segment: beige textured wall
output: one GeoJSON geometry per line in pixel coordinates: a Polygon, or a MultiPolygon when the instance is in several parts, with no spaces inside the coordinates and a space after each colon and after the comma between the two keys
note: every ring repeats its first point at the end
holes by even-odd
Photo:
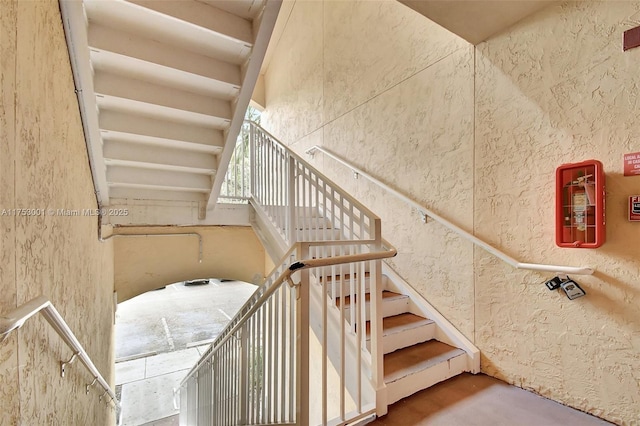
{"type": "MultiPolygon", "coordinates": [[[[33,208],[76,209],[97,208],[58,5],[57,1],[28,1],[0,0],[0,209],[33,208]]],[[[35,217],[0,215],[0,311],[5,312],[39,295],[50,298],[92,358],[96,366],[108,381],[113,377],[112,328],[113,254],[111,244],[97,242],[97,219],[89,217],[63,217],[44,213],[35,217]]],[[[96,387],[87,396],[84,386],[93,379],[78,361],[70,367],[64,379],[60,377],[59,361],[70,359],[72,353],[42,317],[37,315],[0,345],[0,425],[79,424],[104,425],[113,424],[114,412],[100,401],[96,387]]]]}
{"type": "Polygon", "coordinates": [[[157,227],[131,227],[115,228],[116,234],[154,234],[177,233],[197,233],[202,236],[203,246],[202,263],[199,262],[199,248],[198,237],[194,236],[114,237],[115,287],[119,303],[150,290],[173,283],[191,279],[204,278],[221,278],[234,279],[252,283],[259,277],[264,277],[266,252],[251,227],[222,226],[176,227],[155,226],[157,227]]]}
{"type": "Polygon", "coordinates": [[[640,193],[640,177],[622,177],[623,153],[639,151],[640,122],[637,115],[640,110],[640,49],[622,52],[622,31],[640,24],[640,1],[567,3],[545,9],[506,33],[478,46],[476,57],[476,151],[475,232],[514,256],[539,262],[594,266],[599,271],[592,277],[579,278],[589,296],[570,302],[562,293],[551,293],[539,285],[546,275],[511,271],[476,249],[476,342],[483,351],[483,370],[578,408],[626,424],[640,424],[640,245],[640,226],[626,221],[627,196],[640,193]],[[606,172],[607,243],[597,250],[555,248],[553,219],[554,171],[558,165],[593,158],[602,161],[606,172]]]}
{"type": "Polygon", "coordinates": [[[311,162],[383,217],[383,233],[400,251],[392,266],[482,350],[482,371],[572,406],[622,424],[640,423],[640,268],[639,225],[627,223],[624,211],[627,195],[640,194],[640,177],[621,177],[623,153],[637,151],[640,123],[637,119],[640,49],[621,52],[622,31],[640,24],[640,1],[570,2],[544,9],[475,48],[397,2],[389,1],[297,1],[265,76],[267,106],[262,121],[268,129],[299,153],[316,144],[323,145],[413,198],[522,261],[597,267],[595,277],[577,278],[589,295],[574,302],[542,285],[552,275],[517,271],[433,223],[422,224],[414,212],[319,153],[311,162]],[[596,250],[555,248],[553,229],[554,170],[558,165],[593,158],[603,161],[607,175],[607,244],[596,250]]]}

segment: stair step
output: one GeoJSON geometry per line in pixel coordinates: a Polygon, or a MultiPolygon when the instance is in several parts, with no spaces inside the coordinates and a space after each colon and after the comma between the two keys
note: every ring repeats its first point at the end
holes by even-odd
{"type": "Polygon", "coordinates": [[[407,396],[466,371],[467,367],[467,359],[465,351],[435,340],[429,341],[395,351],[384,356],[384,379],[387,386],[389,405],[407,396]]]}
{"type": "MultiPolygon", "coordinates": [[[[382,290],[382,314],[383,318],[394,316],[408,311],[409,307],[409,296],[393,292],[386,290],[382,290]]],[[[370,320],[370,293],[365,293],[365,311],[366,319],[370,320]]],[[[351,304],[351,296],[344,296],[344,306],[345,314],[348,318],[350,314],[351,304]]],[[[336,297],[336,305],[339,309],[342,302],[340,297],[336,297]]]]}
{"type": "MultiPolygon", "coordinates": [[[[397,350],[415,345],[419,343],[427,342],[435,337],[436,329],[435,321],[407,312],[401,314],[389,317],[383,318],[383,350],[384,354],[388,354],[397,350]]],[[[370,349],[370,323],[367,321],[367,348],[370,349]]]]}

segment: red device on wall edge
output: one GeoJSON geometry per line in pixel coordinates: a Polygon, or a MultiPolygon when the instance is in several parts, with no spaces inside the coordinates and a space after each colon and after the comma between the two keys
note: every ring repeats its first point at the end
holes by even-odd
{"type": "Polygon", "coordinates": [[[556,210],[555,214],[556,226],[556,243],[558,247],[583,248],[596,248],[605,243],[605,218],[604,214],[605,192],[605,176],[601,162],[597,160],[588,160],[579,163],[563,164],[556,169],[556,210]]]}

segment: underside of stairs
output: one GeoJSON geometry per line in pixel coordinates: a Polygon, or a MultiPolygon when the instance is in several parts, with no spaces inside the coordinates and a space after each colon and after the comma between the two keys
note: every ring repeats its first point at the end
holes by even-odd
{"type": "MultiPolygon", "coordinates": [[[[167,208],[188,213],[196,208],[199,216],[191,224],[203,221],[216,204],[263,61],[281,4],[281,0],[60,0],[63,20],[96,193],[100,207],[118,207],[135,205],[167,208]]],[[[136,224],[160,224],[152,207],[146,216],[138,217],[136,224]]],[[[128,225],[126,218],[118,218],[119,223],[128,225]]]]}

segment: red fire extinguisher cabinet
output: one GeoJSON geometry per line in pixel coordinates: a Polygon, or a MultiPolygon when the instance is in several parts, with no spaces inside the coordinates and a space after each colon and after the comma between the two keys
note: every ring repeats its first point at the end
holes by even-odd
{"type": "Polygon", "coordinates": [[[605,216],[604,212],[605,196],[605,177],[602,164],[599,160],[589,160],[578,163],[560,165],[556,171],[556,244],[560,247],[585,248],[597,248],[605,242],[605,216]]]}

